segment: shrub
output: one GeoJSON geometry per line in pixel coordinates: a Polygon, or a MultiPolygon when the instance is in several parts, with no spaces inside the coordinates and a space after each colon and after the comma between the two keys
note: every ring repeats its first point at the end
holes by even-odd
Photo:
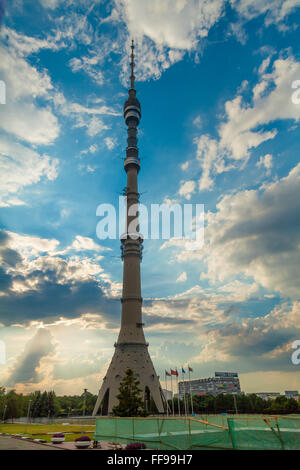
{"type": "Polygon", "coordinates": [[[76,437],[75,442],[91,441],[90,437],[88,436],[81,436],[77,438],[76,437]]]}
{"type": "Polygon", "coordinates": [[[146,449],[146,445],[144,443],[138,442],[133,442],[135,443],[131,443],[126,446],[125,450],[135,450],[146,449]]]}

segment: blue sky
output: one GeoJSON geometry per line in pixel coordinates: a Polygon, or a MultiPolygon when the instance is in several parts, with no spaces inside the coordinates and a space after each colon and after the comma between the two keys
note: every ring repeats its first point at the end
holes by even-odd
{"type": "Polygon", "coordinates": [[[185,244],[174,240],[145,241],[142,271],[143,311],[150,351],[159,376],[165,369],[191,363],[197,377],[209,376],[216,370],[238,371],[244,391],[280,391],[300,388],[299,366],[291,364],[292,342],[300,338],[299,268],[300,264],[299,139],[300,104],[292,101],[294,81],[300,80],[299,39],[300,1],[205,0],[80,0],[75,3],[67,0],[14,0],[4,8],[0,34],[0,79],[6,83],[6,105],[0,104],[1,212],[1,337],[7,348],[7,363],[0,366],[2,384],[25,391],[54,387],[57,393],[79,393],[84,386],[96,392],[110,360],[119,328],[122,269],[118,240],[98,240],[96,236],[96,207],[102,203],[118,204],[119,194],[126,183],[122,162],[126,145],[126,129],[121,112],[128,88],[130,38],[136,39],[136,88],[143,112],[138,135],[141,161],[139,181],[143,204],[170,202],[205,204],[205,246],[199,251],[188,251],[185,244]]]}

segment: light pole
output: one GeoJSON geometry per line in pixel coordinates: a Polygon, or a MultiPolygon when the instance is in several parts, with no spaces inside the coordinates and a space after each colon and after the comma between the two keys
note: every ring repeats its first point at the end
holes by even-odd
{"type": "Polygon", "coordinates": [[[28,423],[29,421],[30,414],[31,400],[29,400],[28,405],[27,420],[25,430],[25,434],[27,434],[28,423]]]}
{"type": "MultiPolygon", "coordinates": [[[[86,395],[87,389],[84,389],[84,395],[83,410],[83,421],[85,416],[86,400],[86,395]]],[[[84,423],[82,422],[83,423],[82,426],[82,430],[81,434],[83,435],[84,431],[84,423]]]]}
{"type": "Polygon", "coordinates": [[[237,403],[236,399],[236,395],[234,394],[233,393],[234,402],[235,410],[236,414],[238,414],[237,403]]]}
{"type": "Polygon", "coordinates": [[[7,408],[7,404],[4,405],[3,418],[3,423],[5,423],[5,417],[7,408]]]}

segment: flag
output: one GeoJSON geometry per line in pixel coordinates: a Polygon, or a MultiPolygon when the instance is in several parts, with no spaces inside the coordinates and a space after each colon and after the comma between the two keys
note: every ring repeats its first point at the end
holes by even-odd
{"type": "Polygon", "coordinates": [[[191,372],[193,372],[193,370],[189,365],[188,370],[191,372]]]}
{"type": "Polygon", "coordinates": [[[171,369],[171,375],[174,375],[178,377],[178,373],[177,370],[175,371],[171,369]]]}
{"type": "Polygon", "coordinates": [[[171,376],[171,374],[169,372],[165,371],[165,375],[167,376],[171,376]]]}
{"type": "Polygon", "coordinates": [[[182,366],[182,373],[185,374],[185,371],[182,366]]]}

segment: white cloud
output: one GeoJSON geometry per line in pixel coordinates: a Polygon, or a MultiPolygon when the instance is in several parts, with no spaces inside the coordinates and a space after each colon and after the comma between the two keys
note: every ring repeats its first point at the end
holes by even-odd
{"type": "Polygon", "coordinates": [[[248,36],[243,26],[243,23],[240,21],[236,21],[235,23],[231,23],[229,27],[229,35],[234,35],[239,42],[243,45],[245,45],[247,41],[248,37],[248,36]]]}
{"type": "Polygon", "coordinates": [[[58,121],[50,106],[54,89],[49,76],[45,70],[40,70],[27,62],[25,56],[44,48],[56,49],[55,41],[47,39],[39,39],[20,34],[11,29],[4,27],[1,32],[1,36],[7,47],[0,47],[0,71],[6,84],[7,97],[6,105],[0,107],[1,119],[0,127],[10,136],[3,137],[0,148],[2,169],[1,176],[1,206],[23,204],[19,197],[11,197],[12,193],[18,192],[24,187],[39,182],[44,175],[51,181],[57,177],[58,159],[40,153],[14,141],[15,137],[26,143],[34,145],[45,145],[53,143],[58,136],[60,129],[58,121]]]}
{"type": "MultiPolygon", "coordinates": [[[[130,38],[134,37],[136,44],[137,69],[136,73],[138,80],[146,80],[150,78],[158,78],[162,72],[181,59],[187,51],[197,51],[202,39],[208,36],[210,30],[220,19],[224,15],[226,0],[162,0],[115,0],[115,6],[112,10],[111,16],[107,17],[105,21],[118,22],[125,22],[130,38]]],[[[231,4],[238,14],[238,20],[230,25],[230,32],[235,35],[238,41],[245,45],[247,35],[243,27],[244,22],[262,14],[266,15],[265,24],[277,23],[285,19],[299,4],[300,0],[231,0],[231,4]]],[[[128,53],[122,59],[123,69],[122,79],[124,83],[128,76],[128,53]]],[[[125,43],[123,34],[119,42],[125,43]]],[[[280,23],[282,29],[284,23],[280,23]]]]}
{"type": "MultiPolygon", "coordinates": [[[[153,316],[160,319],[160,324],[165,331],[172,330],[182,323],[182,327],[187,331],[191,331],[197,327],[197,333],[200,333],[206,326],[222,324],[228,320],[229,316],[225,311],[224,304],[229,305],[233,298],[230,293],[216,293],[209,289],[204,289],[197,285],[186,291],[171,297],[156,299],[145,299],[145,303],[143,308],[144,312],[148,317],[153,316]],[[187,320],[186,316],[186,312],[190,312],[187,320]],[[220,306],[221,302],[224,305],[220,306]]],[[[185,275],[184,272],[182,278],[177,282],[184,282],[185,275]]],[[[153,322],[153,329],[157,328],[157,322],[153,322]]]]}
{"type": "Polygon", "coordinates": [[[56,40],[55,36],[48,35],[43,38],[34,37],[25,35],[5,26],[1,28],[0,36],[4,42],[20,56],[26,56],[44,49],[58,50],[62,47],[66,47],[64,43],[60,43],[56,40]]]}
{"type": "Polygon", "coordinates": [[[57,137],[60,129],[57,118],[53,114],[49,107],[43,108],[38,108],[32,103],[28,104],[22,103],[24,104],[12,105],[8,105],[2,112],[1,126],[4,131],[15,136],[20,139],[31,144],[44,145],[52,143],[57,137]]]}
{"type": "Polygon", "coordinates": [[[182,171],[186,171],[188,168],[190,163],[191,162],[187,161],[185,162],[182,164],[181,164],[180,168],[181,166],[182,171]]]}
{"type": "Polygon", "coordinates": [[[35,151],[18,143],[13,143],[3,137],[0,143],[0,163],[1,167],[0,178],[0,200],[2,205],[18,205],[22,203],[19,199],[13,197],[24,187],[38,182],[45,177],[49,180],[53,180],[57,177],[58,165],[58,159],[52,158],[45,154],[41,155],[35,151]]]}
{"type": "Polygon", "coordinates": [[[104,79],[103,72],[99,68],[99,57],[96,55],[92,57],[87,57],[77,58],[75,57],[68,62],[73,72],[83,71],[92,78],[93,81],[99,85],[103,85],[104,79]]]}
{"type": "Polygon", "coordinates": [[[293,119],[297,122],[300,118],[300,108],[294,105],[291,100],[291,83],[299,76],[300,70],[300,63],[290,57],[286,59],[278,59],[274,62],[272,72],[263,74],[258,85],[263,86],[258,93],[255,86],[253,92],[254,97],[252,105],[248,106],[243,104],[241,96],[237,96],[234,100],[227,102],[225,106],[227,117],[227,121],[221,124],[219,132],[221,139],[221,145],[230,149],[231,153],[233,159],[242,159],[247,157],[248,150],[252,147],[256,147],[263,141],[268,140],[276,135],[276,131],[265,131],[262,129],[254,133],[253,129],[264,125],[273,122],[278,119],[293,119]],[[271,92],[264,92],[271,87],[271,92]]]}
{"type": "Polygon", "coordinates": [[[263,60],[263,61],[260,66],[258,70],[259,75],[261,75],[265,73],[270,64],[271,58],[270,56],[263,60]]]}
{"type": "MultiPolygon", "coordinates": [[[[176,62],[182,59],[186,51],[191,51],[196,49],[200,40],[206,37],[211,27],[217,23],[223,12],[224,0],[167,0],[163,2],[156,0],[115,0],[118,15],[114,16],[113,20],[122,18],[126,25],[130,36],[136,40],[136,60],[137,66],[136,75],[139,80],[146,80],[150,78],[158,78],[162,72],[176,62]]],[[[126,54],[123,61],[123,79],[126,80],[128,76],[128,59],[126,54]]]]}
{"type": "MultiPolygon", "coordinates": [[[[48,254],[49,256],[55,256],[64,255],[71,251],[81,252],[84,251],[92,251],[96,252],[109,251],[110,249],[102,246],[97,243],[95,243],[93,239],[79,235],[77,235],[71,245],[69,245],[65,250],[59,250],[60,241],[53,239],[48,239],[30,235],[24,235],[13,232],[6,232],[9,236],[8,243],[9,248],[13,249],[21,253],[27,258],[36,257],[41,254],[48,254]]],[[[102,259],[97,254],[98,260],[102,259]]],[[[78,258],[75,257],[74,260],[78,258]]]]}
{"type": "Polygon", "coordinates": [[[111,150],[116,146],[116,139],[109,137],[108,137],[104,139],[104,141],[108,149],[111,150]]]}
{"type": "Polygon", "coordinates": [[[197,116],[193,121],[193,125],[198,128],[200,129],[202,126],[202,121],[201,116],[197,116]]]}
{"type": "Polygon", "coordinates": [[[194,181],[185,181],[187,182],[182,182],[179,190],[178,191],[179,195],[184,197],[189,200],[191,197],[191,196],[195,191],[196,185],[194,181]]]}
{"type": "MultiPolygon", "coordinates": [[[[278,134],[274,124],[274,129],[268,130],[264,127],[277,120],[292,119],[297,123],[300,119],[300,107],[294,104],[291,99],[293,91],[291,85],[300,75],[300,64],[292,56],[285,59],[280,58],[274,61],[271,73],[266,73],[269,62],[265,60],[259,69],[260,73],[259,80],[252,90],[252,103],[245,103],[240,93],[234,99],[225,103],[226,116],[218,128],[218,138],[213,138],[209,135],[202,135],[194,140],[197,146],[196,157],[200,165],[202,172],[199,182],[199,190],[209,190],[213,188],[216,175],[234,168],[243,168],[250,156],[251,150],[258,147],[264,142],[274,138],[278,134]]],[[[271,157],[267,157],[269,166],[271,157]]],[[[240,87],[239,93],[244,90],[240,87]]]]}
{"type": "Polygon", "coordinates": [[[75,102],[68,102],[60,92],[54,99],[56,108],[61,114],[75,120],[74,128],[86,128],[86,133],[92,137],[109,128],[109,126],[103,122],[103,119],[97,116],[116,116],[120,115],[120,112],[111,107],[101,104],[101,106],[93,106],[89,107],[75,102]]]}
{"type": "Polygon", "coordinates": [[[201,177],[199,181],[199,191],[204,190],[209,190],[213,188],[214,182],[211,172],[217,173],[225,171],[224,153],[221,151],[219,143],[215,139],[211,139],[209,135],[202,134],[200,138],[195,138],[194,142],[197,146],[196,154],[196,158],[199,162],[201,166],[202,172],[201,177]]]}
{"type": "Polygon", "coordinates": [[[77,235],[71,246],[67,249],[73,249],[76,251],[81,251],[90,250],[100,252],[98,251],[103,251],[105,248],[94,242],[91,238],[78,235],[77,235]]]}
{"type": "Polygon", "coordinates": [[[7,132],[13,134],[22,140],[35,144],[48,144],[53,142],[57,137],[59,133],[59,125],[56,117],[52,112],[49,106],[39,107],[36,103],[36,98],[41,98],[48,101],[51,99],[50,93],[53,88],[50,78],[45,71],[40,72],[34,67],[28,64],[24,58],[17,55],[15,51],[11,49],[0,48],[1,61],[0,62],[0,70],[6,83],[7,93],[7,104],[1,107],[0,113],[4,116],[1,120],[1,127],[7,132]]]}
{"type": "Polygon", "coordinates": [[[146,36],[158,45],[165,46],[174,49],[180,49],[191,50],[195,47],[199,38],[206,37],[210,28],[218,21],[221,16],[224,2],[220,0],[207,1],[203,0],[166,0],[162,2],[159,0],[153,0],[150,2],[146,0],[120,0],[116,2],[121,10],[125,18],[130,35],[140,38],[146,36]]]}
{"type": "Polygon", "coordinates": [[[87,10],[84,14],[81,14],[70,10],[64,15],[57,17],[55,23],[55,35],[58,41],[63,41],[68,42],[68,44],[74,47],[78,44],[83,44],[87,46],[91,44],[93,40],[94,35],[94,31],[92,25],[88,20],[87,10]]]}
{"type": "Polygon", "coordinates": [[[97,167],[95,166],[93,167],[89,165],[87,165],[86,170],[87,172],[91,173],[95,172],[95,171],[97,167]]]}
{"type": "Polygon", "coordinates": [[[9,236],[8,243],[9,248],[13,249],[21,253],[26,257],[36,256],[41,253],[54,254],[56,251],[59,244],[59,241],[55,239],[50,239],[42,238],[35,236],[28,235],[24,235],[13,232],[7,232],[9,236]]]}
{"type": "Polygon", "coordinates": [[[250,283],[242,282],[236,279],[235,280],[223,285],[219,287],[217,291],[222,295],[224,295],[228,302],[244,302],[248,300],[252,297],[258,296],[259,287],[257,283],[250,283]]]}
{"type": "Polygon", "coordinates": [[[85,150],[80,151],[80,159],[81,157],[81,156],[90,154],[94,154],[98,149],[98,145],[96,144],[91,144],[88,149],[83,149],[85,150]]]}
{"type": "Polygon", "coordinates": [[[92,144],[91,146],[90,144],[89,151],[89,152],[93,154],[94,153],[98,150],[98,146],[96,144],[92,144]]]}
{"type": "Polygon", "coordinates": [[[270,184],[263,184],[259,189],[242,191],[224,196],[216,206],[216,212],[210,212],[206,214],[207,225],[205,229],[205,245],[203,250],[196,252],[183,251],[176,256],[179,261],[201,259],[207,263],[207,273],[201,276],[214,282],[218,280],[234,279],[239,275],[243,275],[272,292],[279,292],[282,296],[298,298],[300,286],[300,233],[298,221],[300,210],[300,163],[286,176],[270,184]]]}
{"type": "Polygon", "coordinates": [[[61,2],[61,0],[39,0],[43,7],[48,8],[52,10],[58,7],[61,2]]]}
{"type": "Polygon", "coordinates": [[[230,0],[232,4],[239,14],[249,20],[259,15],[266,14],[265,22],[267,26],[268,25],[273,23],[277,23],[281,21],[285,18],[296,8],[300,6],[300,0],[230,0]]]}
{"type": "Polygon", "coordinates": [[[66,102],[64,99],[61,104],[62,104],[62,111],[66,114],[74,114],[85,115],[83,114],[92,115],[104,115],[119,116],[121,113],[113,108],[105,105],[100,106],[92,107],[85,106],[75,102],[66,102]]]}
{"type": "Polygon", "coordinates": [[[264,167],[267,171],[266,170],[267,175],[270,175],[271,171],[271,169],[273,166],[273,157],[271,154],[267,154],[263,156],[260,156],[260,158],[258,162],[256,164],[257,167],[264,167]]]}
{"type": "Polygon", "coordinates": [[[87,123],[83,121],[76,123],[78,124],[74,127],[87,127],[87,131],[86,131],[89,136],[93,137],[98,134],[105,130],[109,129],[109,127],[108,126],[104,124],[102,120],[94,116],[87,123]]]}
{"type": "Polygon", "coordinates": [[[176,280],[176,282],[185,282],[187,280],[187,276],[186,272],[182,272],[178,277],[176,280]]]}
{"type": "Polygon", "coordinates": [[[48,360],[48,356],[52,355],[55,348],[52,342],[53,338],[51,334],[47,329],[39,328],[36,332],[35,336],[27,343],[25,348],[21,355],[17,359],[13,365],[7,383],[10,386],[20,383],[34,384],[39,382],[42,378],[39,368],[42,358],[46,357],[48,360]]]}

